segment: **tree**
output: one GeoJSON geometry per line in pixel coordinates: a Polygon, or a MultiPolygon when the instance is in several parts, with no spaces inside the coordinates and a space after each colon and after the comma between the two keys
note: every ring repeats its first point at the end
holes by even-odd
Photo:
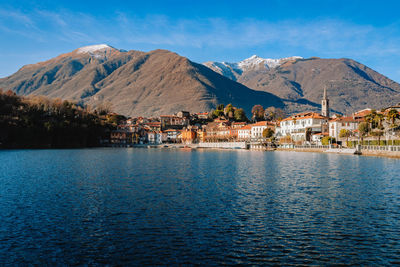
{"type": "Polygon", "coordinates": [[[387,117],[387,119],[391,121],[391,125],[394,126],[395,124],[396,119],[399,119],[400,117],[399,113],[396,109],[392,109],[388,112],[387,117]]]}
{"type": "Polygon", "coordinates": [[[361,122],[358,127],[358,128],[360,135],[361,139],[361,143],[363,143],[363,140],[364,136],[369,132],[369,129],[370,131],[368,123],[364,122],[361,122]]]}
{"type": "Polygon", "coordinates": [[[107,101],[108,102],[104,102],[100,104],[96,107],[96,109],[99,115],[107,115],[107,114],[112,112],[112,103],[107,101]]]}
{"type": "Polygon", "coordinates": [[[326,136],[322,138],[321,141],[322,145],[328,145],[334,143],[336,143],[336,141],[334,137],[326,136]]]}
{"type": "Polygon", "coordinates": [[[377,116],[376,110],[373,109],[369,114],[365,116],[365,121],[370,124],[370,129],[376,128],[375,127],[374,123],[376,122],[376,114],[377,116]]]}
{"type": "Polygon", "coordinates": [[[212,116],[213,120],[215,118],[221,117],[220,116],[224,115],[224,114],[223,110],[222,110],[217,109],[212,112],[212,116]]]}
{"type": "Polygon", "coordinates": [[[230,118],[234,118],[234,111],[235,109],[232,104],[229,104],[225,107],[224,112],[224,113],[226,117],[232,119],[230,118]]]}
{"type": "Polygon", "coordinates": [[[374,116],[376,117],[374,118],[377,125],[378,129],[383,130],[382,121],[383,123],[384,115],[382,113],[378,113],[374,116]]]}
{"type": "Polygon", "coordinates": [[[265,120],[270,121],[272,121],[276,119],[276,108],[272,106],[267,108],[266,107],[264,114],[264,116],[265,120]]]}
{"type": "Polygon", "coordinates": [[[351,135],[351,132],[349,130],[345,129],[341,129],[339,135],[340,138],[346,138],[346,146],[348,146],[348,139],[351,135]]]}
{"type": "Polygon", "coordinates": [[[373,136],[378,137],[378,145],[380,145],[380,140],[383,135],[384,132],[380,130],[376,131],[372,131],[371,134],[373,136]]]}
{"type": "Polygon", "coordinates": [[[265,109],[264,116],[265,120],[269,121],[278,120],[276,119],[281,120],[286,117],[286,113],[284,110],[272,106],[265,109]]]}
{"type": "Polygon", "coordinates": [[[248,121],[247,116],[246,118],[245,111],[241,108],[234,110],[234,120],[239,122],[243,122],[248,121]]]}
{"type": "Polygon", "coordinates": [[[267,128],[263,130],[262,135],[264,138],[270,138],[274,135],[274,131],[270,128],[267,128]]]}
{"type": "Polygon", "coordinates": [[[252,119],[256,121],[261,120],[263,119],[264,115],[264,108],[260,105],[254,105],[251,111],[253,116],[252,119]]]}

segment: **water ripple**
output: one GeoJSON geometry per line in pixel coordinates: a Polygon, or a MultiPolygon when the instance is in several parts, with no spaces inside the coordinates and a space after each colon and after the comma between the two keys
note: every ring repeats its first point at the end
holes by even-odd
{"type": "Polygon", "coordinates": [[[393,159],[303,153],[243,151],[195,151],[191,153],[170,150],[132,149],[88,149],[84,150],[36,150],[0,151],[0,265],[189,265],[234,265],[239,264],[262,265],[393,265],[400,263],[400,161],[393,159]]]}

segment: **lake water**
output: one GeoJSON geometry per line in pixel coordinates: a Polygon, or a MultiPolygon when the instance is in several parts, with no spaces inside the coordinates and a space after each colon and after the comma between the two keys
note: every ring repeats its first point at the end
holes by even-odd
{"type": "Polygon", "coordinates": [[[204,265],[239,264],[346,264],[379,265],[400,264],[400,160],[384,158],[311,153],[201,150],[194,151],[159,149],[105,149],[0,151],[0,265],[32,264],[43,265],[143,265],[200,264],[204,265]]]}

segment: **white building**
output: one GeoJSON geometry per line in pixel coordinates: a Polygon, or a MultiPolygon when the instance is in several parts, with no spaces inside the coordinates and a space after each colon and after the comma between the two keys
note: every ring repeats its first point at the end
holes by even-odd
{"type": "Polygon", "coordinates": [[[290,136],[293,141],[311,141],[311,135],[317,133],[321,133],[325,131],[328,125],[328,118],[314,112],[304,112],[292,116],[285,119],[280,122],[280,126],[276,130],[276,137],[280,138],[281,137],[290,136]]]}
{"type": "Polygon", "coordinates": [[[333,137],[337,140],[339,140],[340,136],[340,131],[343,129],[350,130],[348,131],[353,132],[358,129],[358,126],[362,119],[356,119],[352,117],[338,117],[340,118],[336,118],[329,121],[329,136],[333,137]]]}
{"type": "Polygon", "coordinates": [[[251,125],[247,125],[245,126],[244,126],[238,130],[238,138],[239,140],[243,140],[250,139],[251,135],[251,131],[252,127],[251,125]]]}
{"type": "Polygon", "coordinates": [[[167,133],[166,134],[166,142],[173,142],[173,143],[177,142],[179,134],[180,134],[180,131],[172,129],[170,129],[163,132],[167,133]]]}
{"type": "Polygon", "coordinates": [[[266,121],[261,121],[251,125],[251,138],[255,138],[255,139],[264,137],[262,135],[263,131],[267,128],[271,128],[272,129],[274,128],[274,124],[270,123],[266,121]]]}

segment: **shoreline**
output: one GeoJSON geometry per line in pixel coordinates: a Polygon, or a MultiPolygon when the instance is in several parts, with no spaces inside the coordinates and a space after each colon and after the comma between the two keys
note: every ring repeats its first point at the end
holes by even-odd
{"type": "MultiPolygon", "coordinates": [[[[365,150],[360,152],[362,153],[357,155],[358,156],[379,157],[384,157],[389,158],[400,159],[400,152],[382,151],[375,151],[365,150]]],[[[327,149],[309,148],[299,148],[291,149],[277,148],[276,151],[298,152],[302,152],[323,153],[330,154],[351,155],[356,155],[356,154],[336,153],[331,153],[323,152],[327,149]]]]}
{"type": "Polygon", "coordinates": [[[272,152],[276,151],[295,152],[318,153],[332,154],[345,155],[352,155],[374,157],[382,157],[396,159],[400,159],[400,152],[396,151],[377,151],[365,150],[361,152],[361,154],[338,153],[332,152],[325,152],[327,148],[287,148],[265,149],[244,149],[232,148],[210,147],[202,147],[187,145],[178,144],[158,145],[149,145],[136,145],[129,147],[116,147],[106,146],[90,147],[58,148],[0,148],[0,151],[19,150],[59,150],[57,149],[66,150],[90,149],[109,148],[139,148],[156,149],[191,150],[221,150],[225,151],[230,150],[236,150],[259,151],[272,152]]]}

